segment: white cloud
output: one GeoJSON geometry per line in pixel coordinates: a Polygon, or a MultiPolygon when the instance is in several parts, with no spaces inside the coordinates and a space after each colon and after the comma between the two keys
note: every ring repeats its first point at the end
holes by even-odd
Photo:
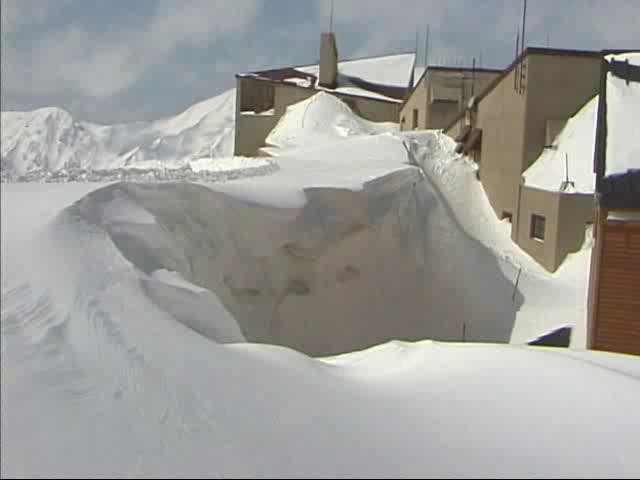
{"type": "MultiPolygon", "coordinates": [[[[6,59],[13,71],[3,82],[3,88],[18,92],[34,91],[40,94],[52,94],[58,91],[73,91],[80,95],[96,98],[108,98],[132,86],[151,67],[161,62],[179,48],[192,46],[211,45],[232,33],[241,35],[244,29],[252,25],[262,7],[262,2],[251,0],[234,0],[232,8],[226,0],[206,1],[159,2],[154,13],[141,25],[124,29],[117,28],[101,33],[96,33],[79,25],[70,25],[61,30],[41,36],[35,47],[27,56],[10,54],[6,59]]],[[[24,16],[25,12],[20,11],[17,17],[24,16]]]]}

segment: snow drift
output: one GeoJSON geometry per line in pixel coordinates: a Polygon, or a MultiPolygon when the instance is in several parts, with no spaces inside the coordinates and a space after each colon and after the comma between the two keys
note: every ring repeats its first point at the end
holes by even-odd
{"type": "MultiPolygon", "coordinates": [[[[339,99],[328,93],[321,92],[306,100],[288,107],[285,114],[266,139],[267,145],[280,149],[317,146],[356,136],[376,134],[398,130],[398,125],[393,123],[377,123],[366,120],[354,114],[349,106],[339,99]]],[[[281,154],[276,149],[267,149],[271,154],[281,154]]]]}
{"type": "MultiPolygon", "coordinates": [[[[223,226],[207,231],[207,202],[220,194],[191,184],[175,191],[171,185],[114,185],[91,193],[46,223],[56,210],[91,186],[35,185],[25,193],[15,184],[2,189],[2,202],[28,202],[29,213],[12,209],[2,216],[2,418],[2,476],[91,476],[300,477],[491,476],[636,477],[640,472],[634,440],[640,424],[635,411],[640,392],[640,361],[631,357],[592,353],[539,350],[504,346],[393,342],[365,351],[317,361],[284,348],[242,343],[242,338],[231,318],[211,293],[176,271],[197,267],[199,258],[175,254],[207,250],[219,258],[227,247],[223,226]],[[201,210],[180,218],[186,205],[201,205],[201,210]],[[129,234],[136,238],[124,249],[117,236],[129,234]],[[187,239],[180,221],[199,234],[187,239]],[[150,199],[162,207],[152,210],[145,206],[150,199]]],[[[241,226],[250,212],[241,208],[233,215],[241,226]]],[[[245,248],[251,232],[234,231],[245,248]]],[[[397,316],[387,318],[389,325],[403,319],[397,316]]],[[[370,293],[359,302],[376,301],[370,293]]]]}
{"type": "Polygon", "coordinates": [[[231,157],[233,151],[235,100],[235,90],[231,90],[220,95],[196,104],[177,116],[150,122],[138,122],[108,126],[76,121],[67,111],[56,108],[44,108],[29,112],[1,112],[1,167],[4,180],[26,176],[37,179],[52,173],[67,171],[113,170],[133,167],[147,170],[184,168],[201,158],[231,157]]]}
{"type": "Polygon", "coordinates": [[[188,183],[84,185],[7,184],[2,190],[1,408],[2,476],[361,477],[439,477],[490,476],[636,477],[640,472],[635,439],[640,423],[636,411],[640,390],[640,363],[636,358],[600,353],[475,344],[395,341],[338,357],[314,359],[287,348],[254,343],[275,343],[318,355],[355,350],[391,339],[431,339],[504,342],[545,331],[575,317],[587,259],[582,253],[552,277],[529,264],[494,217],[471,165],[453,153],[452,141],[440,133],[357,135],[335,143],[283,149],[277,173],[217,185],[188,183]],[[513,288],[518,267],[525,267],[517,290],[513,288]]]}

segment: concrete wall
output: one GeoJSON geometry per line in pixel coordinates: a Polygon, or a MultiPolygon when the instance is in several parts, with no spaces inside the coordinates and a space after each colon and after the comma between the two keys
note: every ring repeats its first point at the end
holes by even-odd
{"type": "Polygon", "coordinates": [[[519,220],[514,226],[514,232],[513,236],[518,245],[551,272],[555,271],[564,260],[568,254],[579,250],[584,241],[585,229],[588,223],[593,221],[594,210],[593,195],[587,194],[571,194],[541,190],[526,186],[522,186],[520,195],[519,220]],[[545,237],[543,242],[531,237],[531,218],[533,214],[545,217],[545,237]]]}
{"type": "Polygon", "coordinates": [[[274,128],[281,117],[276,115],[262,115],[240,114],[236,116],[235,145],[234,154],[238,156],[259,156],[259,149],[265,144],[265,140],[273,128],[274,128]]]}
{"type": "Polygon", "coordinates": [[[401,108],[399,113],[400,117],[400,126],[401,130],[413,130],[413,110],[418,109],[418,129],[426,129],[426,118],[427,90],[425,84],[425,76],[423,76],[421,80],[415,88],[401,108]],[[405,119],[404,124],[402,121],[403,117],[405,119]]]}
{"type": "Polygon", "coordinates": [[[520,210],[519,214],[520,222],[513,226],[516,230],[514,239],[520,247],[528,253],[548,270],[553,272],[556,268],[556,255],[558,240],[558,222],[560,207],[560,197],[558,193],[535,189],[523,185],[521,193],[520,210]],[[531,219],[533,214],[545,217],[545,239],[541,241],[530,237],[531,219]]]}
{"type": "Polygon", "coordinates": [[[418,109],[418,129],[442,129],[451,122],[465,106],[472,94],[476,95],[487,87],[491,81],[498,76],[500,72],[488,71],[476,71],[474,75],[470,70],[446,70],[435,69],[427,71],[400,110],[400,118],[405,117],[404,130],[412,130],[413,109],[418,109]]]}
{"type": "Polygon", "coordinates": [[[588,223],[594,223],[595,212],[594,195],[588,194],[572,194],[560,193],[559,213],[558,222],[560,226],[559,231],[557,246],[556,268],[562,263],[568,254],[579,250],[584,242],[585,229],[588,223]]]}
{"type": "Polygon", "coordinates": [[[522,172],[521,166],[524,148],[525,137],[526,97],[514,89],[514,82],[515,70],[511,70],[497,86],[482,99],[478,106],[476,127],[482,129],[482,140],[480,178],[491,204],[500,219],[504,211],[509,212],[515,217],[520,180],[522,172]]]}
{"type": "Polygon", "coordinates": [[[598,94],[599,86],[601,61],[598,57],[544,55],[534,54],[527,57],[527,68],[525,82],[525,93],[527,97],[527,109],[525,131],[525,144],[522,171],[526,170],[541,154],[546,142],[547,120],[566,120],[575,114],[593,97],[598,94]]]}

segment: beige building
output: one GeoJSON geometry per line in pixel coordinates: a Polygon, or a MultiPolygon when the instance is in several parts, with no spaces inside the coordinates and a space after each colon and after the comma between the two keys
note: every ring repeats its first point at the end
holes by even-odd
{"type": "Polygon", "coordinates": [[[569,193],[558,186],[555,191],[539,190],[523,185],[522,175],[536,160],[562,129],[568,119],[574,115],[592,98],[598,93],[601,56],[599,52],[534,48],[528,48],[498,77],[479,95],[473,98],[468,107],[443,130],[459,142],[459,151],[472,157],[479,165],[478,176],[498,217],[512,219],[512,239],[550,271],[555,271],[567,254],[578,249],[584,240],[585,225],[593,221],[593,199],[591,195],[569,193]]]}
{"type": "Polygon", "coordinates": [[[321,35],[320,54],[320,64],[261,71],[236,75],[236,96],[235,155],[252,156],[263,154],[262,149],[269,134],[284,114],[287,107],[311,97],[321,91],[329,92],[344,101],[355,113],[368,120],[379,122],[398,122],[402,102],[406,97],[414,81],[415,53],[408,53],[343,61],[338,62],[338,52],[334,33],[325,33],[321,35]]]}
{"type": "Polygon", "coordinates": [[[400,130],[442,129],[458,116],[472,96],[482,91],[497,77],[501,74],[501,70],[444,67],[440,66],[429,66],[417,82],[401,109],[400,116],[400,130]]]}

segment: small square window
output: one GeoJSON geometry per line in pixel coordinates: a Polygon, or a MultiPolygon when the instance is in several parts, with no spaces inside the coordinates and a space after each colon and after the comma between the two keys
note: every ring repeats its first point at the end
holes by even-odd
{"type": "Polygon", "coordinates": [[[545,217],[540,215],[532,214],[531,218],[530,237],[540,241],[544,241],[545,235],[545,227],[546,221],[545,217]]]}

